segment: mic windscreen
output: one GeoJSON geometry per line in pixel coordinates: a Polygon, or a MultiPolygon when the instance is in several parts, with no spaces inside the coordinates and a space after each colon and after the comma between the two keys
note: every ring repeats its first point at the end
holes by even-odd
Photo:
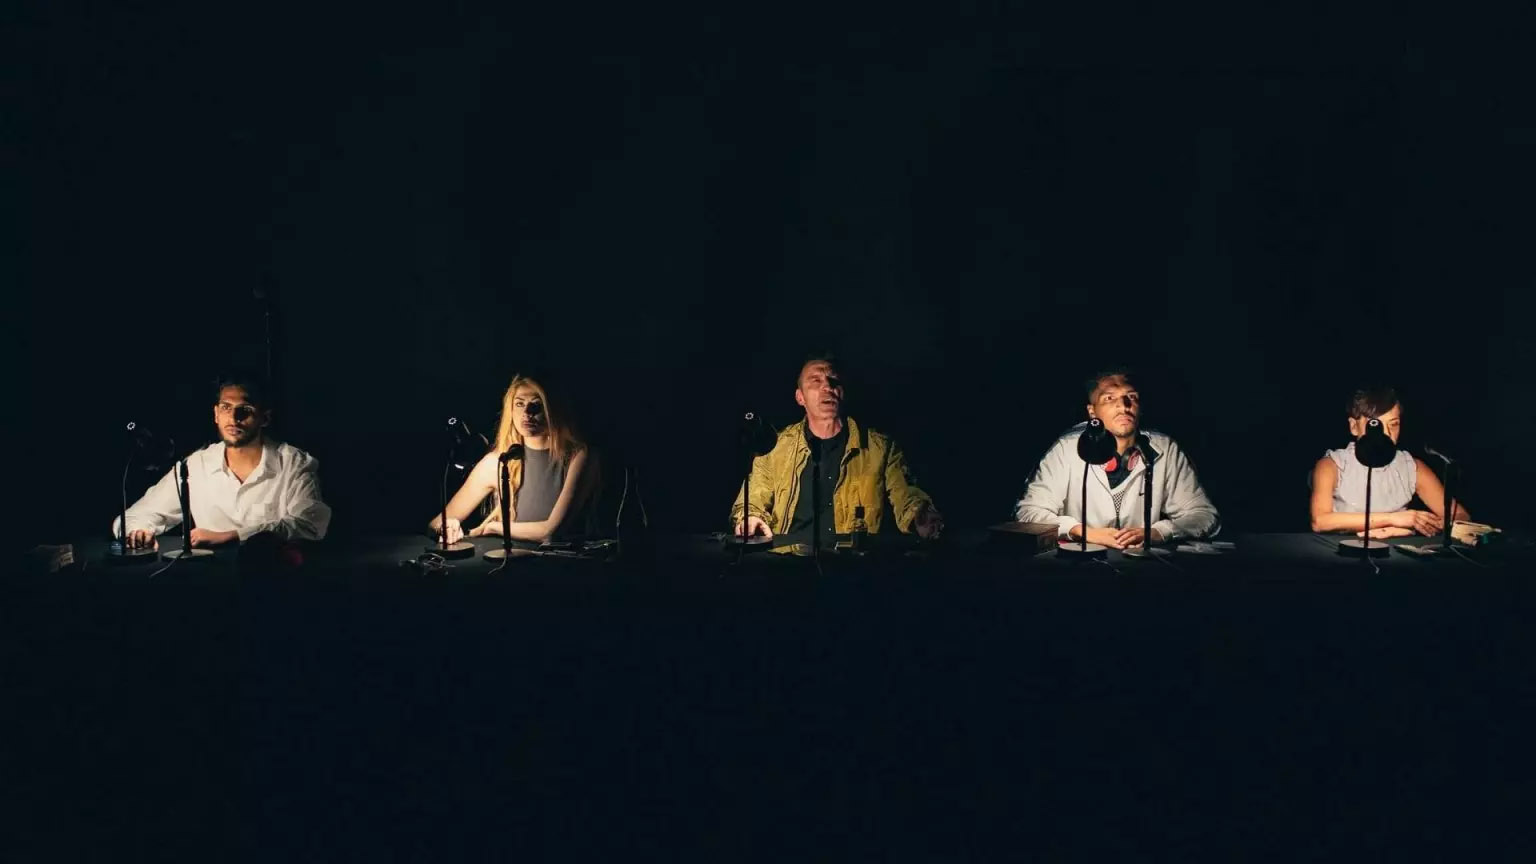
{"type": "Polygon", "coordinates": [[[1079,457],[1089,464],[1101,465],[1113,459],[1117,454],[1116,442],[1097,418],[1092,418],[1077,440],[1077,450],[1079,457]]]}
{"type": "Polygon", "coordinates": [[[1396,454],[1397,447],[1386,434],[1380,420],[1372,418],[1367,424],[1365,432],[1356,443],[1355,450],[1356,459],[1364,466],[1368,468],[1384,467],[1392,462],[1396,454]]]}
{"type": "Polygon", "coordinates": [[[500,461],[504,464],[510,460],[520,460],[524,458],[525,448],[523,444],[519,443],[515,443],[510,445],[499,457],[500,461]]]}

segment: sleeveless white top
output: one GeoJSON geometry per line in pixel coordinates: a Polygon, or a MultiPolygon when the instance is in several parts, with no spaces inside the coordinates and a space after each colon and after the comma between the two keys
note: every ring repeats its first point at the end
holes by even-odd
{"type": "MultiPolygon", "coordinates": [[[[1416,462],[1412,454],[1399,449],[1392,462],[1386,466],[1373,470],[1371,480],[1371,509],[1374,514],[1405,510],[1415,494],[1417,475],[1416,462]]],[[[1346,448],[1325,451],[1338,468],[1338,476],[1333,495],[1333,512],[1359,513],[1365,510],[1366,476],[1367,470],[1354,456],[1355,443],[1350,443],[1346,448]]]]}

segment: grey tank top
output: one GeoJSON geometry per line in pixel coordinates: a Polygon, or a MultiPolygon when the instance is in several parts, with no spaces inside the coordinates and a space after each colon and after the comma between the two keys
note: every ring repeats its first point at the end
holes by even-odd
{"type": "MultiPolygon", "coordinates": [[[[1390,464],[1372,471],[1371,486],[1371,509],[1373,513],[1393,512],[1406,509],[1415,494],[1417,474],[1416,461],[1410,453],[1399,450],[1390,464]]],[[[1326,451],[1326,455],[1333,460],[1338,469],[1338,478],[1334,489],[1333,502],[1335,512],[1359,513],[1365,510],[1366,475],[1368,470],[1354,458],[1354,442],[1345,448],[1326,451]]]]}
{"type": "Polygon", "coordinates": [[[548,518],[563,488],[566,472],[565,467],[551,459],[550,451],[528,448],[524,450],[522,479],[515,495],[515,522],[537,522],[548,518]]]}

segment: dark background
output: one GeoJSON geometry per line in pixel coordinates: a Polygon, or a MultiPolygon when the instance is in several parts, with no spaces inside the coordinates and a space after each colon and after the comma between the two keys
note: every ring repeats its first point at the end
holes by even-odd
{"type": "Polygon", "coordinates": [[[1531,21],[1372,9],[1173,12],[1159,7],[850,9],[774,6],[733,11],[541,6],[186,10],[134,3],[40,4],[7,12],[4,132],[15,277],[29,303],[16,317],[22,481],[39,504],[18,523],[38,542],[105,527],[115,506],[120,426],[131,418],[189,442],[210,439],[211,379],[230,364],[260,365],[270,309],[282,435],[319,456],[337,532],[415,528],[436,508],[439,428],[450,414],[490,431],[512,373],[557,369],[591,436],[642,469],[651,524],[664,530],[717,530],[732,494],[734,421],[745,409],[793,420],[792,379],[805,352],[828,347],[843,355],[853,415],[894,435],[953,524],[1002,521],[1050,439],[1083,413],[1079,381],[1095,367],[1122,362],[1143,370],[1147,419],[1186,447],[1231,530],[1305,530],[1307,471],[1324,449],[1344,442],[1343,396],[1359,380],[1391,380],[1406,398],[1405,444],[1429,443],[1466,461],[1473,515],[1504,525],[1523,521],[1522,490],[1530,484],[1527,320],[1536,142],[1526,62],[1531,21]]]}

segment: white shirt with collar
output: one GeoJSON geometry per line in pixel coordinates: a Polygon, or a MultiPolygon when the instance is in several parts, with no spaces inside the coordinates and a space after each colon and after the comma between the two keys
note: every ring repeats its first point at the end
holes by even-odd
{"type": "MultiPolygon", "coordinates": [[[[241,542],[256,534],[272,532],[284,539],[320,540],[325,536],[332,510],[321,500],[317,470],[318,460],[290,444],[266,440],[258,466],[241,482],[226,465],[224,442],[208,445],[187,456],[188,484],[194,527],[212,531],[236,531],[241,542]]],[[[177,481],[178,463],[125,512],[129,531],[147,530],[157,535],[181,523],[182,517],[177,481]]],[[[120,519],[113,518],[113,536],[121,536],[120,519]]]]}
{"type": "MultiPolygon", "coordinates": [[[[1220,529],[1219,515],[1205,493],[1188,458],[1169,436],[1148,429],[1144,433],[1155,453],[1152,504],[1153,528],[1166,540],[1214,536],[1220,529]]],[[[1023,497],[1016,503],[1015,518],[1022,522],[1057,524],[1059,537],[1066,537],[1072,528],[1083,523],[1082,500],[1085,461],[1077,455],[1077,441],[1087,423],[1080,423],[1059,438],[1043,457],[1023,497]]],[[[1102,466],[1091,466],[1088,475],[1087,521],[1090,527],[1114,527],[1118,523],[1119,527],[1143,527],[1145,459],[1139,459],[1119,485],[1111,490],[1107,473],[1102,466]],[[1121,498],[1118,510],[1115,505],[1117,495],[1121,498]]]]}

